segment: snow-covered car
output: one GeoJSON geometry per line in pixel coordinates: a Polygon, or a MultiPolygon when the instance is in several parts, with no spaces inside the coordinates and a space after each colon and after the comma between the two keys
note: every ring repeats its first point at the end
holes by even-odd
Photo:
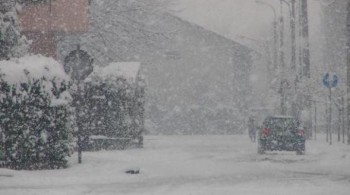
{"type": "Polygon", "coordinates": [[[264,119],[263,125],[261,129],[259,129],[258,136],[258,153],[261,154],[265,153],[265,151],[275,151],[273,150],[282,151],[296,151],[297,154],[305,154],[305,132],[303,128],[302,129],[300,123],[295,117],[285,116],[271,116],[264,119]]]}

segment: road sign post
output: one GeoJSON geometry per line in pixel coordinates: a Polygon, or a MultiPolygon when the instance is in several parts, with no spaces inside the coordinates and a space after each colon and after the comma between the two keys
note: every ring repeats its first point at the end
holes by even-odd
{"type": "Polygon", "coordinates": [[[70,76],[77,86],[77,91],[73,99],[73,104],[75,108],[77,124],[78,128],[77,136],[78,156],[78,164],[82,163],[82,136],[83,130],[81,117],[83,102],[83,98],[82,98],[84,86],[81,86],[84,84],[83,80],[89,76],[93,70],[93,60],[87,52],[80,49],[80,45],[78,43],[77,49],[70,52],[64,61],[64,68],[66,73],[70,76]]]}
{"type": "Polygon", "coordinates": [[[323,78],[323,82],[324,86],[328,88],[329,92],[329,117],[328,115],[329,122],[328,120],[329,125],[327,125],[327,138],[329,134],[329,142],[331,146],[332,144],[332,88],[334,88],[336,87],[338,83],[338,79],[337,75],[333,74],[332,78],[329,77],[331,77],[329,73],[326,73],[323,78]]]}

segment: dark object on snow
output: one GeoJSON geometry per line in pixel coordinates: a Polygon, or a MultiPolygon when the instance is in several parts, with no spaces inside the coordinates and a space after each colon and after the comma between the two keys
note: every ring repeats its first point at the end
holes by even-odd
{"type": "Polygon", "coordinates": [[[139,174],[140,172],[140,170],[138,169],[132,169],[128,170],[124,173],[131,174],[139,174]]]}
{"type": "Polygon", "coordinates": [[[296,118],[292,117],[284,116],[276,116],[272,117],[268,117],[264,120],[263,124],[263,128],[260,129],[258,135],[258,153],[263,154],[266,150],[291,151],[296,151],[297,154],[304,154],[305,150],[305,132],[303,128],[301,128],[300,122],[296,118]]]}

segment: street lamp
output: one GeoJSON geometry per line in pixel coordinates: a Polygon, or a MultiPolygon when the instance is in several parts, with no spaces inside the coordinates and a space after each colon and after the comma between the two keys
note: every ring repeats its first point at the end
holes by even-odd
{"type": "Polygon", "coordinates": [[[283,11],[283,7],[282,3],[283,1],[281,0],[280,3],[280,50],[279,48],[280,54],[280,65],[283,73],[285,67],[284,58],[284,22],[283,11]]]}
{"type": "MultiPolygon", "coordinates": [[[[291,69],[295,71],[296,71],[296,26],[295,19],[296,21],[295,12],[295,6],[296,0],[289,0],[291,1],[284,0],[280,0],[281,4],[282,2],[286,4],[287,4],[289,8],[290,20],[291,41],[291,69]]],[[[282,11],[281,14],[282,16],[282,11]]]]}
{"type": "MultiPolygon", "coordinates": [[[[347,131],[348,137],[347,144],[349,144],[350,145],[350,107],[350,35],[349,37],[348,35],[346,44],[347,48],[347,63],[346,67],[347,79],[346,87],[347,85],[347,113],[347,131]]],[[[350,34],[350,2],[348,2],[347,6],[348,14],[347,12],[346,23],[346,31],[349,36],[350,34]]]]}
{"type": "MultiPolygon", "coordinates": [[[[295,0],[292,0],[292,6],[288,1],[284,0],[280,0],[280,60],[282,72],[282,78],[285,77],[284,47],[284,26],[283,7],[283,3],[287,4],[289,9],[290,17],[291,38],[291,48],[292,46],[291,53],[291,67],[294,71],[295,69],[295,26],[293,14],[295,14],[295,9],[294,11],[295,5],[295,0]]],[[[287,80],[282,81],[281,79],[281,114],[286,114],[287,111],[286,106],[286,96],[285,92],[286,88],[283,84],[285,82],[289,83],[288,82],[287,80]]]]}
{"type": "Polygon", "coordinates": [[[272,5],[262,1],[257,0],[255,1],[258,5],[259,4],[269,7],[272,10],[274,15],[273,28],[273,32],[274,48],[274,61],[273,59],[274,67],[275,71],[277,68],[277,61],[278,57],[277,46],[277,17],[276,10],[272,5]]]}
{"type": "MultiPolygon", "coordinates": [[[[290,65],[290,67],[293,72],[291,73],[295,74],[295,78],[294,85],[296,91],[297,86],[297,82],[298,78],[299,78],[297,74],[296,55],[296,25],[295,6],[296,0],[280,0],[281,20],[283,20],[283,5],[281,4],[285,3],[288,7],[289,8],[290,26],[291,46],[290,65]]],[[[298,115],[297,104],[298,103],[294,102],[292,104],[292,111],[293,115],[298,115]]],[[[281,24],[281,37],[282,35],[282,30],[284,33],[284,24],[281,24]]],[[[281,38],[281,42],[283,42],[283,38],[281,38]]],[[[280,44],[283,45],[283,44],[284,43],[280,44]]]]}
{"type": "MultiPolygon", "coordinates": [[[[284,72],[285,67],[284,62],[284,34],[283,11],[282,1],[280,1],[281,6],[280,9],[281,14],[280,15],[280,46],[279,50],[280,58],[280,65],[279,67],[281,71],[280,74],[281,85],[280,88],[281,100],[280,102],[281,114],[286,114],[286,109],[285,88],[283,83],[287,83],[283,80],[281,79],[285,77],[284,72]]],[[[274,14],[274,33],[275,43],[275,47],[277,47],[277,22],[276,11],[275,9],[272,5],[262,1],[257,0],[254,2],[265,5],[269,7],[273,10],[274,14]]],[[[275,54],[277,57],[277,50],[275,50],[275,54]]],[[[276,60],[276,69],[277,67],[277,58],[276,60]]]]}

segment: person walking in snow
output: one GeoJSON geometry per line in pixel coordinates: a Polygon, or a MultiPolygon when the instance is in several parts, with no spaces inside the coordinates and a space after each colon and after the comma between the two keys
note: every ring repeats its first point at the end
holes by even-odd
{"type": "Polygon", "coordinates": [[[251,116],[248,120],[248,130],[249,136],[252,142],[255,142],[256,138],[256,129],[254,120],[251,116]]]}

